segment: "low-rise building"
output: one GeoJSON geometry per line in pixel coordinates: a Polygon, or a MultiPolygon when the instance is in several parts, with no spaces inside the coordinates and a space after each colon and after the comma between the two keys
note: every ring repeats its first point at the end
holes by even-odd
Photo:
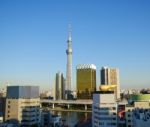
{"type": "Polygon", "coordinates": [[[8,86],[7,89],[6,105],[5,114],[5,122],[10,123],[16,124],[16,127],[18,126],[22,126],[25,127],[35,125],[39,126],[40,124],[40,104],[39,91],[39,87],[37,86],[8,86]]]}
{"type": "Polygon", "coordinates": [[[54,127],[62,125],[61,124],[61,116],[59,115],[54,115],[49,111],[42,111],[41,116],[41,126],[44,127],[52,127],[50,126],[54,127]]]}
{"type": "Polygon", "coordinates": [[[126,127],[149,127],[150,123],[150,94],[133,94],[131,95],[130,95],[129,99],[129,103],[130,104],[126,105],[126,113],[125,111],[126,117],[126,127]]]}
{"type": "Polygon", "coordinates": [[[112,91],[104,91],[106,92],[100,91],[96,91],[98,92],[94,92],[93,97],[92,114],[92,126],[95,127],[117,127],[117,110],[118,104],[116,102],[115,93],[112,91]]]}

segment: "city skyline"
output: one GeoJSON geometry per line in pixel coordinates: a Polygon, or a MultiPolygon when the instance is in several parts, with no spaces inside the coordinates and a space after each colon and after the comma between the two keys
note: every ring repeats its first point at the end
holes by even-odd
{"type": "Polygon", "coordinates": [[[123,1],[119,2],[118,0],[113,1],[99,1],[97,0],[93,2],[88,0],[86,2],[77,0],[72,2],[67,0],[61,1],[47,1],[43,2],[39,1],[1,1],[0,3],[0,18],[1,16],[0,25],[0,46],[1,44],[0,57],[1,61],[0,66],[0,85],[3,85],[7,83],[16,84],[26,84],[39,85],[45,89],[50,88],[54,85],[55,75],[56,72],[60,71],[66,74],[66,62],[67,60],[65,51],[67,46],[68,32],[68,24],[71,20],[72,28],[73,52],[73,88],[76,88],[76,66],[79,64],[95,64],[97,68],[97,86],[100,85],[100,70],[102,66],[116,67],[120,69],[120,88],[141,88],[148,87],[150,83],[149,74],[150,76],[150,59],[149,55],[150,53],[149,49],[150,45],[150,14],[149,1],[131,0],[123,1]]]}

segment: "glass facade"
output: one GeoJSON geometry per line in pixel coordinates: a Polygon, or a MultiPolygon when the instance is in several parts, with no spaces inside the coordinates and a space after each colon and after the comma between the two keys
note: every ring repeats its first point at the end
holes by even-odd
{"type": "Polygon", "coordinates": [[[87,68],[89,69],[77,69],[77,95],[78,99],[92,99],[92,94],[96,89],[96,70],[91,68],[87,68]]]}

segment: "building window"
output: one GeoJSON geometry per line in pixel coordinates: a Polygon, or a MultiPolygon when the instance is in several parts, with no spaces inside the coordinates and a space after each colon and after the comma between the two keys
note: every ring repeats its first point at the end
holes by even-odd
{"type": "Polygon", "coordinates": [[[94,121],[94,123],[99,123],[96,121],[94,121]]]}
{"type": "Polygon", "coordinates": [[[113,107],[113,110],[116,110],[116,107],[113,107]]]}
{"type": "Polygon", "coordinates": [[[131,120],[128,120],[128,122],[131,122],[131,120]]]}
{"type": "Polygon", "coordinates": [[[116,120],[116,118],[111,118],[114,120],[116,120]]]}
{"type": "Polygon", "coordinates": [[[130,113],[129,115],[128,113],[128,117],[131,117],[130,113]]]}
{"type": "Polygon", "coordinates": [[[116,123],[107,123],[107,125],[116,125],[116,123]]]}
{"type": "Polygon", "coordinates": [[[116,113],[113,113],[113,115],[116,115],[116,113]]]}
{"type": "Polygon", "coordinates": [[[99,125],[104,125],[104,122],[99,122],[99,125]]]}
{"type": "Polygon", "coordinates": [[[111,123],[111,125],[116,125],[116,123],[111,123]]]}

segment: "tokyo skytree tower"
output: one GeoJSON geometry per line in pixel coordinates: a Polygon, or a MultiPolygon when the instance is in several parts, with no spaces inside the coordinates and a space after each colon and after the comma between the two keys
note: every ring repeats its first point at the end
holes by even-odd
{"type": "Polygon", "coordinates": [[[67,91],[71,91],[72,79],[72,42],[71,31],[72,33],[71,29],[71,25],[69,25],[69,34],[67,42],[68,46],[66,51],[67,57],[67,61],[66,76],[66,89],[67,91]]]}

